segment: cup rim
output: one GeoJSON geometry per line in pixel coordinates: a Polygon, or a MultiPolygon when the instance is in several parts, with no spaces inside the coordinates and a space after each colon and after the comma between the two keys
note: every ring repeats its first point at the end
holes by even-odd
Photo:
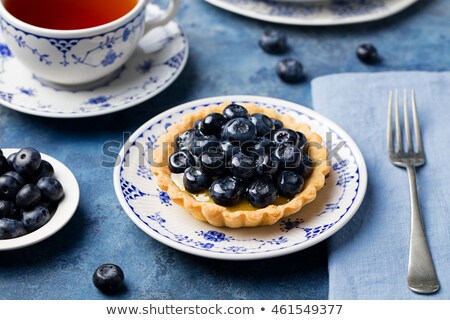
{"type": "Polygon", "coordinates": [[[0,0],[0,18],[11,24],[15,28],[32,33],[38,33],[46,36],[63,37],[82,37],[95,35],[114,28],[127,22],[135,16],[145,5],[147,0],[138,0],[134,8],[124,15],[117,19],[102,25],[88,28],[80,29],[62,30],[39,27],[25,22],[17,18],[6,9],[4,5],[4,0],[0,0]]]}

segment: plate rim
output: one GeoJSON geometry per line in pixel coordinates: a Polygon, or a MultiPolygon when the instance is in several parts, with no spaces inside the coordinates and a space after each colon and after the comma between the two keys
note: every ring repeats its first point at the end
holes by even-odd
{"type": "MultiPolygon", "coordinates": [[[[114,113],[125,110],[140,104],[156,96],[171,86],[179,77],[186,67],[190,52],[189,45],[189,40],[184,30],[179,22],[175,19],[170,21],[176,23],[180,31],[180,36],[184,38],[185,44],[185,57],[177,70],[172,77],[159,88],[149,94],[142,96],[141,98],[130,101],[119,107],[111,109],[107,109],[84,113],[54,113],[56,112],[49,113],[41,112],[37,110],[23,108],[7,101],[1,100],[0,105],[21,113],[45,118],[62,119],[75,119],[96,117],[114,113]]],[[[124,65],[128,64],[128,60],[124,65]]],[[[152,4],[147,5],[152,7],[152,4]]]]}
{"type": "Polygon", "coordinates": [[[418,1],[419,0],[404,0],[400,4],[396,3],[384,12],[376,13],[369,15],[358,16],[356,17],[353,16],[346,19],[335,19],[337,20],[322,19],[314,21],[304,20],[296,18],[272,16],[260,13],[248,12],[232,4],[223,2],[223,0],[204,0],[212,5],[233,13],[257,20],[281,24],[287,25],[308,26],[331,26],[352,24],[361,23],[379,20],[392,16],[406,9],[418,1]]]}
{"type": "Polygon", "coordinates": [[[211,258],[221,260],[232,260],[236,261],[253,260],[272,258],[289,254],[303,250],[329,238],[347,224],[350,219],[355,215],[363,201],[367,189],[368,175],[365,160],[359,148],[353,139],[341,127],[331,120],[316,111],[296,103],[285,100],[274,98],[261,96],[241,95],[226,95],[195,100],[171,108],[147,121],[137,129],[135,131],[121,149],[119,155],[121,160],[114,169],[113,178],[114,190],[121,206],[127,215],[133,222],[137,226],[148,235],[157,241],[177,250],[187,253],[206,258],[211,258]],[[186,246],[152,231],[153,230],[143,223],[130,208],[123,196],[120,182],[121,172],[121,165],[126,154],[134,141],[141,136],[143,131],[147,129],[151,123],[156,123],[176,112],[196,106],[217,103],[221,101],[249,101],[253,102],[285,106],[302,111],[307,115],[310,115],[320,122],[329,127],[331,126],[335,132],[351,145],[351,149],[359,168],[359,191],[352,203],[351,208],[344,217],[335,224],[336,228],[330,229],[331,231],[322,234],[309,241],[305,242],[302,246],[299,245],[274,251],[248,254],[244,253],[239,254],[233,253],[220,253],[203,250],[186,246]]]}
{"type": "MultiPolygon", "coordinates": [[[[42,159],[51,163],[54,167],[56,166],[60,168],[56,175],[64,176],[64,180],[68,180],[63,185],[64,190],[70,189],[71,198],[67,198],[67,206],[61,206],[65,201],[66,197],[63,199],[54,215],[59,215],[61,219],[56,222],[56,224],[50,224],[53,218],[46,224],[37,230],[24,236],[12,239],[0,240],[0,251],[10,251],[28,247],[48,239],[62,229],[73,217],[78,207],[80,198],[80,190],[78,182],[76,178],[72,172],[65,164],[49,155],[41,153],[42,159]],[[71,188],[66,188],[69,184],[71,188]]],[[[6,156],[21,149],[15,148],[3,148],[2,150],[6,156]]]]}

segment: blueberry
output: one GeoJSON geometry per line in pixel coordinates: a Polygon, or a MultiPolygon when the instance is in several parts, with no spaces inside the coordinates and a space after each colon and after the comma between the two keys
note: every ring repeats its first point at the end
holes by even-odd
{"type": "Polygon", "coordinates": [[[240,151],[240,148],[236,146],[230,142],[226,140],[220,142],[221,149],[225,156],[226,161],[227,160],[231,159],[233,155],[240,151]]]}
{"type": "Polygon", "coordinates": [[[247,179],[251,178],[255,174],[256,166],[255,159],[252,157],[247,155],[242,152],[238,152],[232,157],[231,162],[231,171],[232,175],[238,178],[243,179],[247,179]]]}
{"type": "Polygon", "coordinates": [[[291,171],[281,171],[277,178],[277,182],[278,190],[280,195],[288,198],[292,198],[302,191],[304,183],[304,179],[299,175],[291,171]]]}
{"type": "Polygon", "coordinates": [[[263,136],[269,133],[273,130],[274,130],[274,124],[270,118],[263,114],[259,113],[254,113],[256,114],[251,115],[250,119],[252,123],[256,126],[257,134],[257,136],[263,136]]]}
{"type": "Polygon", "coordinates": [[[10,201],[0,200],[0,218],[7,218],[11,219],[20,220],[21,218],[21,214],[20,210],[17,206],[14,201],[10,201]]]}
{"type": "Polygon", "coordinates": [[[231,104],[225,108],[223,112],[223,116],[224,115],[226,119],[230,120],[238,118],[247,118],[248,116],[248,112],[246,108],[240,105],[236,104],[231,104]]]}
{"type": "Polygon", "coordinates": [[[24,177],[23,177],[18,173],[14,171],[9,171],[5,173],[4,176],[8,176],[12,177],[18,181],[22,188],[25,185],[26,181],[24,177]]]}
{"type": "Polygon", "coordinates": [[[280,61],[277,66],[277,73],[280,78],[285,82],[290,83],[295,83],[299,82],[304,78],[303,67],[301,63],[297,60],[292,58],[288,58],[280,61]]]}
{"type": "Polygon", "coordinates": [[[45,177],[40,179],[37,183],[37,187],[41,190],[42,196],[48,199],[53,202],[55,202],[59,201],[63,197],[64,193],[63,187],[59,181],[51,177],[45,177]]]}
{"type": "Polygon", "coordinates": [[[193,142],[190,149],[191,153],[196,156],[200,156],[203,152],[208,151],[216,150],[220,150],[220,143],[216,136],[210,135],[212,136],[206,136],[196,137],[193,142]]]}
{"type": "Polygon", "coordinates": [[[56,211],[58,207],[58,202],[53,202],[48,199],[42,198],[41,196],[41,199],[38,205],[44,207],[48,209],[51,215],[53,215],[56,211]]]}
{"type": "Polygon", "coordinates": [[[379,62],[379,58],[377,50],[372,44],[371,44],[366,43],[359,46],[356,53],[358,58],[363,62],[367,64],[374,64],[378,62],[379,62]]]}
{"type": "Polygon", "coordinates": [[[227,122],[227,120],[222,114],[216,113],[212,113],[203,119],[199,126],[199,130],[205,135],[211,135],[220,136],[221,130],[222,130],[222,126],[227,122]]]}
{"type": "Polygon", "coordinates": [[[21,185],[16,179],[10,176],[8,176],[4,175],[0,177],[0,200],[14,200],[17,194],[20,190],[22,186],[21,185]]]}
{"type": "Polygon", "coordinates": [[[28,209],[33,207],[40,201],[41,197],[41,190],[35,185],[31,184],[27,184],[19,191],[16,197],[16,202],[17,206],[23,209],[28,209]]]}
{"type": "Polygon", "coordinates": [[[189,167],[191,168],[186,169],[183,176],[183,183],[186,190],[191,193],[195,194],[203,192],[207,190],[210,185],[211,181],[210,177],[202,170],[199,168],[193,167],[189,167]]]}
{"type": "Polygon", "coordinates": [[[0,155],[0,175],[1,175],[8,171],[9,169],[9,167],[7,159],[2,155],[0,155]]]}
{"type": "Polygon", "coordinates": [[[123,288],[124,282],[124,275],[123,271],[119,266],[112,264],[104,264],[97,268],[93,275],[93,283],[95,287],[101,291],[106,294],[114,294],[118,292],[123,288]]]}
{"type": "Polygon", "coordinates": [[[263,137],[258,140],[254,147],[254,151],[259,155],[270,155],[276,149],[277,145],[276,143],[265,137],[263,137]]]}
{"type": "Polygon", "coordinates": [[[273,119],[271,119],[274,125],[274,130],[278,130],[283,128],[284,125],[282,121],[277,119],[271,118],[273,119]]]}
{"type": "Polygon", "coordinates": [[[28,211],[24,211],[23,213],[22,222],[25,228],[28,232],[31,232],[36,230],[40,228],[44,225],[50,220],[51,216],[50,212],[47,207],[40,206],[36,206],[36,207],[28,211]]]}
{"type": "Polygon", "coordinates": [[[290,129],[284,128],[279,130],[278,130],[274,133],[273,137],[273,141],[278,144],[284,143],[288,143],[293,145],[294,146],[298,147],[299,143],[299,135],[294,131],[290,129]]]}
{"type": "Polygon", "coordinates": [[[211,177],[215,177],[223,175],[227,171],[225,155],[223,152],[217,151],[208,151],[203,153],[200,157],[200,166],[203,171],[211,177]]]}
{"type": "Polygon", "coordinates": [[[201,136],[201,135],[200,131],[192,129],[191,129],[184,132],[178,136],[175,140],[175,148],[177,151],[191,148],[192,145],[196,138],[201,136]]]}
{"type": "Polygon", "coordinates": [[[32,175],[36,173],[41,163],[41,157],[40,153],[36,150],[32,148],[24,148],[19,151],[14,158],[13,163],[14,168],[20,175],[28,176],[32,175]]]}
{"type": "Polygon", "coordinates": [[[9,166],[9,170],[14,170],[13,162],[16,154],[18,153],[13,153],[11,154],[7,157],[7,161],[9,166]]]}
{"type": "Polygon", "coordinates": [[[273,182],[269,179],[266,179],[258,177],[253,179],[250,183],[247,188],[247,198],[251,205],[257,208],[263,208],[269,205],[274,203],[277,198],[278,193],[273,182]]]}
{"type": "Polygon", "coordinates": [[[6,218],[2,218],[1,220],[0,218],[0,240],[9,239],[20,237],[26,234],[27,234],[27,232],[24,227],[22,223],[22,222],[19,221],[6,218]]]}
{"type": "Polygon", "coordinates": [[[184,173],[185,170],[189,167],[193,166],[197,163],[196,162],[193,155],[187,150],[183,150],[176,152],[170,156],[168,165],[169,169],[172,173],[184,173]]]}
{"type": "Polygon", "coordinates": [[[203,119],[199,119],[195,121],[194,124],[194,129],[199,130],[200,126],[200,122],[201,123],[203,119]]]}
{"type": "Polygon", "coordinates": [[[209,192],[212,200],[217,204],[223,206],[230,206],[237,205],[241,200],[245,192],[244,184],[241,180],[230,176],[217,179],[214,181],[209,189],[209,192]]]}
{"type": "Polygon", "coordinates": [[[267,154],[258,157],[256,161],[256,174],[260,176],[267,177],[269,177],[273,175],[278,171],[279,165],[279,161],[278,159],[267,154]]]}
{"type": "Polygon", "coordinates": [[[294,169],[301,165],[302,157],[302,152],[296,147],[288,143],[282,143],[275,149],[274,156],[279,160],[281,168],[294,169]]]}
{"type": "Polygon", "coordinates": [[[301,175],[304,179],[306,179],[311,175],[313,170],[314,170],[314,163],[310,157],[307,153],[303,153],[303,159],[301,165],[294,171],[301,175]]]}
{"type": "Polygon", "coordinates": [[[256,127],[249,119],[241,118],[237,118],[230,121],[224,126],[222,136],[223,138],[232,142],[245,143],[243,142],[255,140],[256,135],[256,127]]]}
{"type": "Polygon", "coordinates": [[[2,150],[0,148],[0,156],[3,156],[4,155],[2,150]]]}
{"type": "Polygon", "coordinates": [[[303,151],[306,151],[307,143],[308,142],[306,137],[303,133],[299,132],[296,132],[298,136],[298,142],[297,147],[303,151]]]}
{"type": "Polygon", "coordinates": [[[278,54],[286,52],[288,48],[287,41],[287,35],[282,32],[274,30],[265,30],[259,41],[260,47],[266,52],[272,54],[278,54]]]}
{"type": "Polygon", "coordinates": [[[31,180],[34,184],[35,183],[40,179],[44,177],[53,177],[54,173],[54,169],[52,165],[48,162],[46,160],[42,160],[41,163],[40,167],[38,169],[37,173],[34,175],[33,176],[31,180]]]}

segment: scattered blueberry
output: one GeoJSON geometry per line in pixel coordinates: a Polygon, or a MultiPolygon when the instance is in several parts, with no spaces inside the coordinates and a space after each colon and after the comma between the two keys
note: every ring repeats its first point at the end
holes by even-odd
{"type": "Polygon", "coordinates": [[[242,143],[254,140],[256,136],[256,127],[249,119],[243,118],[237,118],[230,121],[224,126],[222,136],[223,138],[232,142],[237,142],[242,143]]]}
{"type": "Polygon", "coordinates": [[[260,47],[266,52],[272,54],[278,54],[286,52],[288,48],[287,41],[287,37],[285,33],[279,31],[273,30],[265,30],[259,41],[260,47]]]}
{"type": "Polygon", "coordinates": [[[17,194],[20,190],[22,186],[21,185],[16,179],[10,176],[8,176],[4,175],[0,177],[0,200],[14,200],[17,194]]]}
{"type": "Polygon", "coordinates": [[[258,177],[253,179],[248,186],[247,191],[247,198],[251,205],[257,208],[262,208],[274,203],[277,197],[278,193],[273,183],[270,179],[266,179],[258,177]]]}
{"type": "Polygon", "coordinates": [[[254,113],[256,114],[251,115],[250,120],[255,126],[257,131],[257,136],[263,136],[269,133],[273,130],[274,130],[274,124],[270,118],[263,114],[259,113],[254,113]]]}
{"type": "Polygon", "coordinates": [[[285,82],[290,83],[295,83],[299,82],[304,78],[303,67],[301,63],[297,60],[292,58],[288,58],[280,61],[277,66],[277,73],[280,78],[285,82]]]}
{"type": "Polygon", "coordinates": [[[236,205],[240,202],[245,191],[244,183],[239,179],[229,176],[219,178],[214,181],[209,189],[209,193],[214,202],[220,205],[225,206],[231,206],[236,205]]]}
{"type": "Polygon", "coordinates": [[[31,184],[27,184],[17,193],[16,198],[16,203],[19,208],[25,209],[29,209],[37,205],[41,198],[41,190],[35,185],[31,184]]]}
{"type": "Polygon", "coordinates": [[[196,137],[200,136],[200,134],[198,130],[191,129],[184,132],[178,136],[175,140],[175,148],[177,151],[191,148],[192,145],[196,137]]]}
{"type": "Polygon", "coordinates": [[[243,179],[247,179],[252,178],[254,174],[256,169],[256,165],[255,160],[253,157],[247,155],[242,152],[238,152],[232,157],[231,162],[231,171],[232,175],[238,178],[243,179]]]}
{"type": "Polygon", "coordinates": [[[0,175],[1,175],[8,171],[9,169],[8,161],[7,160],[3,155],[4,154],[0,155],[0,175]]]}
{"type": "Polygon", "coordinates": [[[20,210],[17,206],[14,201],[12,201],[0,200],[0,218],[5,218],[19,220],[21,219],[21,214],[20,210]]]}
{"type": "Polygon", "coordinates": [[[199,168],[194,167],[190,167],[185,170],[183,177],[183,183],[186,190],[191,193],[195,194],[203,192],[207,190],[210,185],[211,181],[210,177],[202,170],[199,168]]]}
{"type": "Polygon", "coordinates": [[[120,291],[124,284],[124,274],[122,270],[119,266],[112,264],[104,264],[97,268],[93,275],[93,283],[95,287],[101,291],[106,294],[114,294],[120,291]]]}
{"type": "Polygon", "coordinates": [[[227,120],[222,114],[218,113],[211,113],[203,119],[199,126],[199,130],[205,135],[211,135],[220,136],[222,128],[222,127],[227,121],[227,120]]]}
{"type": "Polygon", "coordinates": [[[170,156],[168,165],[169,169],[172,173],[184,173],[184,172],[188,167],[193,166],[197,163],[196,162],[193,155],[187,150],[182,150],[175,153],[174,153],[170,156]]]}
{"type": "Polygon", "coordinates": [[[1,218],[0,221],[0,240],[11,239],[15,238],[20,237],[26,234],[27,232],[22,223],[22,222],[16,220],[5,218],[1,218]]]}
{"type": "Polygon", "coordinates": [[[227,160],[231,159],[233,155],[240,151],[240,148],[235,146],[235,145],[230,142],[226,140],[220,142],[222,152],[224,153],[225,157],[227,160]]]}
{"type": "Polygon", "coordinates": [[[299,174],[305,179],[309,177],[312,173],[314,169],[314,165],[313,161],[307,153],[303,153],[303,158],[302,163],[295,171],[299,174]]]}
{"type": "Polygon", "coordinates": [[[215,177],[220,176],[227,172],[225,157],[224,153],[220,151],[208,151],[203,153],[200,157],[200,166],[203,171],[211,177],[215,177]]]}
{"type": "Polygon", "coordinates": [[[256,154],[261,155],[269,154],[267,155],[269,155],[276,149],[277,145],[276,143],[269,139],[265,137],[263,137],[259,139],[254,146],[254,150],[256,154]]]}
{"type": "Polygon", "coordinates": [[[372,44],[366,43],[365,44],[361,44],[357,49],[357,57],[363,62],[367,64],[375,64],[379,62],[379,58],[377,50],[372,44]]]}
{"type": "Polygon", "coordinates": [[[292,198],[302,191],[304,183],[304,179],[299,175],[291,171],[283,171],[278,175],[277,182],[278,189],[280,195],[288,198],[292,198]]]}
{"type": "Polygon", "coordinates": [[[42,194],[42,196],[48,199],[53,202],[57,202],[57,201],[61,200],[64,194],[63,188],[60,182],[57,180],[51,177],[45,177],[40,179],[37,183],[37,187],[41,190],[42,194]]]}
{"type": "Polygon", "coordinates": [[[224,109],[223,114],[228,120],[230,120],[238,118],[246,118],[248,117],[248,113],[247,109],[240,105],[236,104],[231,104],[224,109]]]}
{"type": "Polygon", "coordinates": [[[28,232],[31,232],[36,230],[40,228],[44,225],[51,219],[51,215],[49,209],[45,207],[41,206],[36,206],[36,207],[28,211],[24,211],[23,213],[22,222],[25,228],[28,232]]]}

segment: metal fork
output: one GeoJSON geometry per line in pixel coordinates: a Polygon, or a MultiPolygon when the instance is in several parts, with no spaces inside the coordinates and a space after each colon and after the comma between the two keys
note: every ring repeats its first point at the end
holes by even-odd
{"type": "Polygon", "coordinates": [[[416,183],[416,167],[422,166],[426,161],[422,140],[418,117],[414,91],[411,91],[412,116],[415,135],[416,148],[414,149],[409,119],[407,90],[404,90],[403,105],[404,103],[404,133],[402,131],[400,116],[398,91],[395,91],[395,97],[390,91],[389,98],[388,125],[387,137],[389,154],[391,161],[394,165],[408,169],[411,206],[411,222],[410,245],[408,269],[408,285],[411,290],[417,293],[432,293],[438,291],[440,286],[435,270],[424,230],[416,183]],[[395,107],[395,141],[396,146],[394,146],[394,133],[392,124],[392,120],[393,107],[395,107]],[[403,133],[405,136],[406,148],[403,145],[403,133]]]}

